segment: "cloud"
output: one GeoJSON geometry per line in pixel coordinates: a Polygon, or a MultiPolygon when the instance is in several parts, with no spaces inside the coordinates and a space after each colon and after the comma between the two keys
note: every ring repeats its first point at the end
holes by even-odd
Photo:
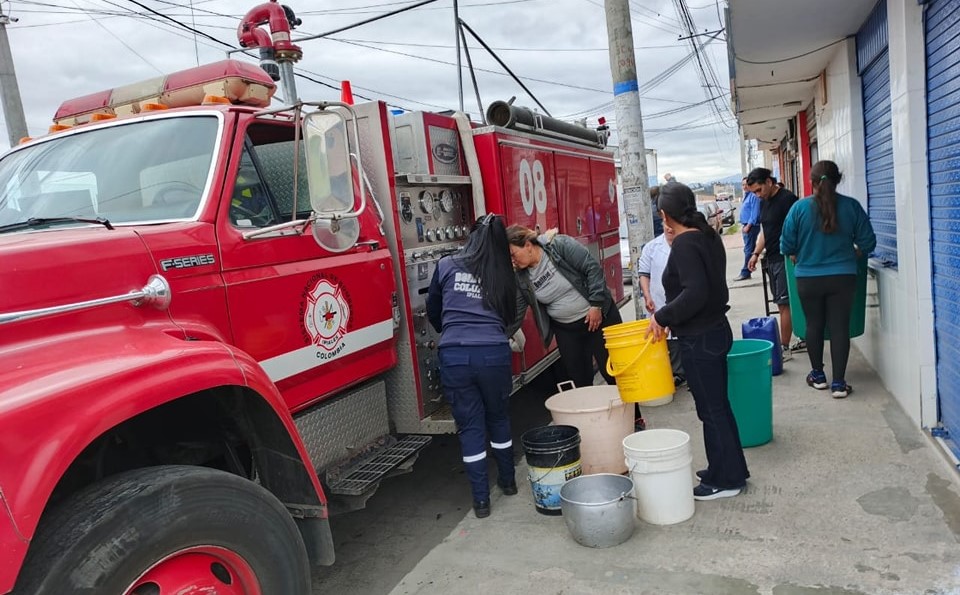
{"type": "MultiPolygon", "coordinates": [[[[101,0],[49,0],[40,5],[25,1],[13,3],[11,15],[20,20],[8,28],[30,134],[44,134],[62,100],[158,76],[158,70],[170,72],[225,58],[223,47],[147,12],[133,3],[101,0]]],[[[552,114],[585,116],[592,126],[601,115],[615,125],[605,14],[600,0],[460,0],[460,16],[489,44],[516,74],[538,80],[523,81],[552,114]],[[532,48],[540,51],[511,51],[506,48],[532,48]]],[[[455,59],[451,0],[442,1],[338,34],[334,38],[302,42],[304,57],[298,67],[329,84],[349,78],[356,93],[408,109],[458,109],[455,69],[455,59]]],[[[722,177],[740,170],[736,131],[717,124],[707,103],[677,113],[644,120],[647,148],[657,148],[661,173],[669,170],[680,179],[699,182],[722,177]]],[[[677,40],[681,32],[670,0],[654,2],[632,3],[637,66],[641,86],[689,53],[689,43],[677,40]]],[[[238,18],[257,3],[232,0],[192,0],[175,0],[139,0],[143,4],[235,46],[238,18]]],[[[388,0],[346,0],[335,4],[286,0],[304,21],[294,38],[329,31],[406,5],[388,0]]],[[[704,101],[707,97],[691,62],[643,97],[642,112],[652,115],[704,101]]],[[[517,95],[517,104],[535,107],[535,103],[468,34],[468,42],[475,67],[496,72],[476,72],[483,104],[517,95]]],[[[298,77],[298,90],[301,98],[334,99],[338,92],[298,77]]],[[[716,42],[706,48],[722,84],[728,80],[724,43],[716,42]]],[[[698,29],[720,29],[715,9],[693,10],[698,29]]],[[[479,112],[468,72],[464,71],[464,107],[476,119],[479,112]]]]}

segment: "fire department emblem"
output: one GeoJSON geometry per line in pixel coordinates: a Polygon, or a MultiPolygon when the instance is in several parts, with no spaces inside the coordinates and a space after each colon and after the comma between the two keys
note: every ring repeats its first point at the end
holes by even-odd
{"type": "Polygon", "coordinates": [[[339,284],[333,283],[327,279],[320,279],[312,290],[307,293],[307,301],[304,313],[304,324],[313,344],[328,351],[332,351],[336,349],[342,338],[346,334],[350,311],[348,303],[339,284]]]}

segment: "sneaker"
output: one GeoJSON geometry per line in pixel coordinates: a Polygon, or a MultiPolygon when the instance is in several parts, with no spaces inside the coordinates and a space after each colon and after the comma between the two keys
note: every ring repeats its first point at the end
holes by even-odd
{"type": "Polygon", "coordinates": [[[745,275],[741,274],[733,279],[734,282],[748,280],[752,277],[749,275],[745,275]]]}
{"type": "Polygon", "coordinates": [[[646,428],[646,423],[643,417],[639,417],[635,419],[634,430],[636,432],[644,431],[646,428]]]}
{"type": "Polygon", "coordinates": [[[497,482],[503,494],[509,496],[518,494],[518,489],[516,481],[502,482],[497,482]]]}
{"type": "Polygon", "coordinates": [[[722,488],[711,486],[701,482],[698,486],[693,489],[694,500],[704,501],[736,496],[740,494],[742,487],[732,488],[722,488]]]}
{"type": "Polygon", "coordinates": [[[807,345],[805,340],[799,340],[790,347],[791,352],[807,352],[807,345]]]}
{"type": "Polygon", "coordinates": [[[680,388],[687,383],[684,376],[680,375],[674,375],[673,379],[676,390],[680,388]]]}
{"type": "Polygon", "coordinates": [[[475,513],[476,518],[480,519],[488,517],[491,513],[490,500],[482,500],[480,501],[474,501],[473,506],[475,513]]]}
{"type": "Polygon", "coordinates": [[[806,380],[808,386],[818,390],[825,390],[828,386],[825,374],[822,370],[813,370],[807,375],[806,380]]]}
{"type": "Polygon", "coordinates": [[[784,362],[788,361],[792,359],[792,352],[789,346],[784,345],[782,348],[782,361],[784,362]]]}
{"type": "Polygon", "coordinates": [[[832,382],[831,387],[831,394],[833,398],[844,398],[848,396],[852,391],[852,387],[842,380],[832,382]]]}

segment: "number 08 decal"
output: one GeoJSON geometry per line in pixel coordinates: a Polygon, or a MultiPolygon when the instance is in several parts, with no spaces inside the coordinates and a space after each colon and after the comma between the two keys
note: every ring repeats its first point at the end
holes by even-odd
{"type": "Polygon", "coordinates": [[[538,159],[533,160],[532,164],[526,159],[521,159],[519,166],[519,186],[521,201],[525,212],[528,216],[533,214],[535,208],[538,213],[545,213],[547,209],[547,196],[543,163],[538,159]]]}

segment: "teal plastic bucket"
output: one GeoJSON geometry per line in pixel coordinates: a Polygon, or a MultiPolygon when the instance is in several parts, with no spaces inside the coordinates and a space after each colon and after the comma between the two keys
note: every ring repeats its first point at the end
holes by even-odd
{"type": "Polygon", "coordinates": [[[756,339],[735,340],[727,357],[728,367],[728,396],[737,424],[741,443],[743,447],[759,446],[772,440],[773,434],[772,377],[772,359],[773,345],[771,341],[756,339]]]}
{"type": "MultiPolygon", "coordinates": [[[[866,290],[868,271],[868,260],[866,256],[862,256],[857,263],[857,283],[851,313],[849,331],[850,338],[859,337],[865,333],[866,290]]],[[[791,306],[793,334],[802,339],[806,339],[806,318],[798,294],[795,273],[795,267],[791,260],[786,258],[786,272],[788,284],[788,294],[791,306]]],[[[824,338],[829,341],[830,337],[829,329],[824,329],[824,338]]]]}

